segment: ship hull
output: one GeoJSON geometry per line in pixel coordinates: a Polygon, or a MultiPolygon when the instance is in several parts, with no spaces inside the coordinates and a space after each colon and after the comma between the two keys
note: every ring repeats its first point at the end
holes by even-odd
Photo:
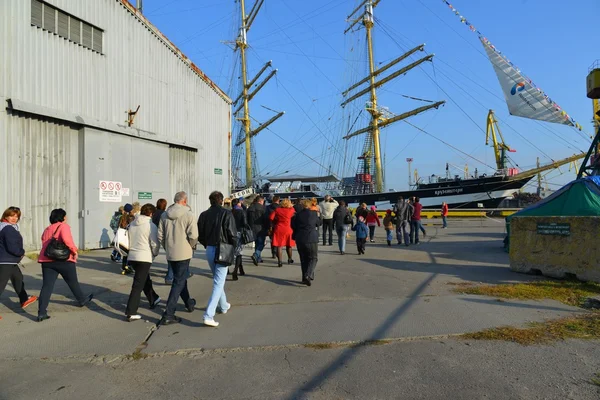
{"type": "MultiPolygon", "coordinates": [[[[344,200],[347,204],[354,205],[361,203],[365,203],[369,205],[385,206],[387,204],[395,204],[400,196],[406,199],[413,196],[418,196],[424,208],[440,208],[443,201],[451,208],[461,208],[465,209],[474,208],[497,208],[504,199],[512,196],[514,192],[519,190],[532,179],[531,177],[516,179],[500,176],[493,176],[476,179],[450,181],[437,184],[428,184],[420,185],[418,189],[407,191],[398,191],[378,193],[334,196],[336,200],[344,200]]],[[[309,198],[314,197],[321,199],[322,195],[312,192],[288,192],[270,194],[266,197],[277,195],[281,197],[302,198],[309,198]]]]}

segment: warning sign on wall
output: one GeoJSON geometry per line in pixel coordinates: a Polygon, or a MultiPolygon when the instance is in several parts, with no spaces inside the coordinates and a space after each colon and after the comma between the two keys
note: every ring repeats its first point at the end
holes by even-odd
{"type": "Polygon", "coordinates": [[[100,181],[99,186],[99,202],[122,202],[122,182],[106,181],[100,181]]]}

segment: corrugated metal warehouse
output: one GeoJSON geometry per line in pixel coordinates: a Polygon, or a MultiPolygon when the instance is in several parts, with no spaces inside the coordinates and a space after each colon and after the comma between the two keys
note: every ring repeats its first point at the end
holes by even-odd
{"type": "Polygon", "coordinates": [[[0,110],[0,146],[4,153],[0,160],[0,208],[19,206],[24,214],[20,226],[27,250],[39,249],[41,232],[48,224],[49,213],[54,208],[65,208],[76,242],[82,248],[108,247],[112,235],[108,222],[118,206],[127,202],[154,203],[163,196],[171,203],[175,191],[184,190],[190,194],[190,205],[196,214],[208,206],[208,194],[213,190],[228,192],[230,175],[229,153],[231,99],[125,0],[1,0],[0,6],[0,99],[5,106],[0,110]],[[130,127],[128,115],[139,107],[130,127]]]}

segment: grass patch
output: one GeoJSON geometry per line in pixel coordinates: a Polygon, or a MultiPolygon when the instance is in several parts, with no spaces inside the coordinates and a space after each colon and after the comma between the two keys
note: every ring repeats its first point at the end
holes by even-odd
{"type": "Polygon", "coordinates": [[[37,261],[39,256],[39,252],[29,252],[25,254],[26,257],[34,261],[37,261]]]}
{"type": "Polygon", "coordinates": [[[595,385],[600,387],[600,373],[595,373],[595,377],[591,379],[591,383],[595,385]]]}
{"type": "Polygon", "coordinates": [[[542,322],[530,323],[527,328],[503,327],[489,329],[479,332],[461,335],[463,339],[486,340],[498,340],[514,342],[523,345],[528,345],[541,344],[568,339],[600,339],[600,313],[591,313],[584,315],[564,318],[542,322]]]}
{"type": "Polygon", "coordinates": [[[340,342],[318,343],[312,343],[304,344],[303,347],[316,350],[323,350],[339,348],[345,347],[349,348],[353,348],[365,346],[375,346],[384,345],[394,342],[390,339],[371,339],[373,340],[368,340],[356,342],[340,342]]]}
{"type": "Polygon", "coordinates": [[[138,348],[129,356],[129,358],[135,361],[137,361],[145,359],[148,357],[148,354],[144,353],[142,353],[142,349],[138,348]]]}
{"type": "Polygon", "coordinates": [[[587,297],[595,296],[600,294],[600,285],[595,283],[574,281],[539,281],[537,282],[522,283],[512,284],[486,285],[471,287],[462,286],[453,290],[456,292],[467,294],[482,295],[501,298],[530,300],[553,299],[572,306],[582,306],[587,297]]]}

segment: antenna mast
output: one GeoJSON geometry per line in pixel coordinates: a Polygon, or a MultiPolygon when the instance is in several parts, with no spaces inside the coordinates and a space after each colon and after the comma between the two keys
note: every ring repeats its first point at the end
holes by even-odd
{"type": "MultiPolygon", "coordinates": [[[[359,5],[348,17],[349,26],[344,33],[351,31],[360,21],[365,28],[368,51],[369,75],[342,93],[345,97],[353,90],[368,82],[369,86],[350,97],[342,103],[342,107],[365,94],[370,93],[370,100],[367,104],[367,110],[371,115],[370,125],[366,128],[360,129],[344,137],[344,140],[366,132],[370,137],[372,144],[364,153],[365,169],[370,169],[370,162],[366,158],[373,157],[375,166],[375,192],[384,192],[384,176],[381,156],[380,137],[380,129],[391,124],[433,108],[437,108],[446,102],[442,101],[391,117],[378,105],[377,88],[416,67],[426,61],[431,61],[433,54],[424,57],[378,81],[374,79],[390,68],[415,52],[424,50],[424,45],[420,45],[382,67],[375,70],[375,62],[373,44],[374,12],[375,7],[379,4],[381,0],[364,0],[359,5]],[[364,12],[357,17],[353,17],[364,5],[364,12]]],[[[363,172],[367,175],[371,173],[371,170],[363,172]]]]}
{"type": "Polygon", "coordinates": [[[241,99],[243,104],[240,104],[234,112],[236,116],[243,108],[243,117],[235,117],[242,122],[244,129],[244,137],[235,143],[236,146],[245,145],[246,182],[246,187],[253,187],[253,179],[251,138],[267,127],[276,120],[282,116],[285,112],[279,112],[272,118],[255,129],[251,130],[251,120],[249,102],[277,72],[277,69],[271,71],[269,75],[249,94],[249,90],[255,83],[261,75],[273,63],[270,61],[264,65],[255,77],[249,83],[248,78],[246,51],[248,47],[247,34],[252,24],[265,0],[257,0],[247,16],[245,12],[245,0],[239,0],[241,13],[241,25],[238,38],[236,40],[235,50],[239,49],[241,58],[242,80],[242,91],[233,104],[235,107],[241,99]]]}

